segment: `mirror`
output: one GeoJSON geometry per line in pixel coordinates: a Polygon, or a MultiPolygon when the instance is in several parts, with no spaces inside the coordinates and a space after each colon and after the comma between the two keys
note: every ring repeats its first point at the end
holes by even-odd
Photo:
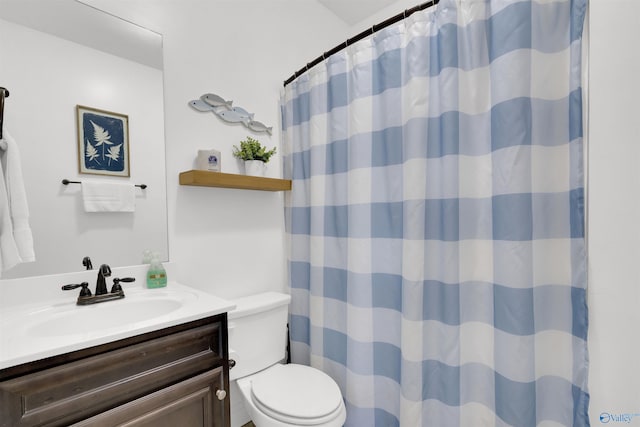
{"type": "Polygon", "coordinates": [[[74,0],[0,0],[0,85],[11,92],[5,102],[4,132],[11,135],[19,148],[24,182],[30,213],[29,221],[34,238],[35,262],[21,264],[0,274],[2,279],[61,273],[82,270],[82,257],[90,256],[96,269],[102,262],[114,266],[141,264],[143,250],[159,251],[161,259],[168,260],[168,253],[162,59],[162,36],[74,0]],[[76,116],[77,104],[128,116],[130,177],[89,174],[80,174],[76,116]],[[81,184],[62,185],[63,180],[121,182],[147,185],[146,189],[135,188],[135,213],[89,213],[84,211],[81,184]]]}

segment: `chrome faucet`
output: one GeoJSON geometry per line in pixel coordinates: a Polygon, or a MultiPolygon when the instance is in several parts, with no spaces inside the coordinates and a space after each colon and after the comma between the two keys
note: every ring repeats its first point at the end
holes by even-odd
{"type": "Polygon", "coordinates": [[[108,293],[106,285],[106,281],[105,278],[111,276],[111,270],[108,264],[102,264],[99,269],[97,278],[95,294],[96,296],[103,295],[108,293]]]}

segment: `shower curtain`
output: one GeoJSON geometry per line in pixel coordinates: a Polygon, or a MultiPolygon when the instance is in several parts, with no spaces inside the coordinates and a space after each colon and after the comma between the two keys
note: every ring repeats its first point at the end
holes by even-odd
{"type": "Polygon", "coordinates": [[[587,426],[587,328],[582,127],[581,38],[587,0],[442,0],[438,6],[419,12],[326,59],[286,87],[281,97],[284,173],[293,183],[285,201],[291,307],[290,332],[292,361],[317,367],[338,381],[347,407],[347,426],[464,426],[587,426]]]}

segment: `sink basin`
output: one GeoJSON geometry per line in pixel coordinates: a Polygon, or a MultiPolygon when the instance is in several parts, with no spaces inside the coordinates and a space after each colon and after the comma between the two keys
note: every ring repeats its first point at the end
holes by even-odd
{"type": "Polygon", "coordinates": [[[163,298],[150,298],[146,300],[129,300],[125,299],[105,302],[93,305],[72,307],[61,310],[51,309],[48,316],[41,312],[42,320],[31,325],[26,331],[29,336],[42,337],[62,336],[93,333],[97,330],[108,330],[167,315],[183,306],[183,301],[177,299],[163,298]]]}

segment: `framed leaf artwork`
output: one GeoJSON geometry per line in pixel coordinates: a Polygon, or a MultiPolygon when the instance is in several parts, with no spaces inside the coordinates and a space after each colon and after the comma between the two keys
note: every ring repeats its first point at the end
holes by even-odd
{"type": "Polygon", "coordinates": [[[130,177],[129,159],[128,116],[116,113],[77,105],[78,148],[79,173],[94,174],[130,177]]]}

